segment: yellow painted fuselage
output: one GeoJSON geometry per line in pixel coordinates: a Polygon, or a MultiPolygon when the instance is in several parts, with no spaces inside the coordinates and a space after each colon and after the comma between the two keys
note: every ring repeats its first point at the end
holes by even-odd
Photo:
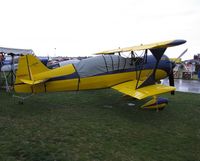
{"type": "MultiPolygon", "coordinates": [[[[88,90],[95,89],[108,88],[118,84],[132,80],[136,80],[136,74],[139,74],[134,71],[130,72],[126,72],[114,74],[107,74],[98,76],[94,76],[82,78],[78,78],[59,80],[53,80],[31,86],[27,84],[23,84],[15,85],[15,91],[17,91],[25,93],[36,93],[47,92],[66,91],[71,91],[88,90]]],[[[156,73],[156,79],[159,80],[167,76],[167,73],[163,70],[158,69],[156,73]]],[[[140,80],[142,80],[146,79],[146,75],[148,75],[153,70],[146,70],[141,73],[141,77],[140,80]]]]}

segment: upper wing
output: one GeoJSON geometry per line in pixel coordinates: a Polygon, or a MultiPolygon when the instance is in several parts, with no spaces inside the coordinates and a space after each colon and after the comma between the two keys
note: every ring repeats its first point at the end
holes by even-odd
{"type": "Polygon", "coordinates": [[[164,53],[166,49],[166,48],[174,46],[180,45],[186,42],[185,40],[170,40],[172,41],[167,41],[150,44],[137,46],[136,46],[124,48],[111,50],[100,52],[95,54],[112,54],[116,53],[132,51],[145,50],[144,56],[145,54],[147,57],[147,49],[151,51],[152,55],[155,57],[156,61],[155,65],[151,74],[140,86],[136,85],[137,90],[139,88],[140,88],[151,85],[154,85],[155,83],[155,74],[158,67],[159,62],[164,53]]]}
{"type": "Polygon", "coordinates": [[[137,81],[130,81],[128,82],[123,83],[113,86],[112,88],[119,91],[120,92],[135,98],[139,99],[143,99],[147,97],[152,96],[159,94],[166,93],[166,92],[175,91],[176,88],[171,86],[169,86],[158,84],[151,85],[143,87],[138,89],[134,89],[136,82],[137,81]]]}
{"type": "Polygon", "coordinates": [[[153,49],[164,48],[180,45],[186,42],[186,40],[169,40],[171,41],[167,41],[155,43],[143,45],[137,46],[128,47],[124,48],[117,49],[104,51],[96,53],[95,53],[96,55],[103,54],[110,54],[122,52],[135,51],[143,50],[148,49],[153,49]]]}

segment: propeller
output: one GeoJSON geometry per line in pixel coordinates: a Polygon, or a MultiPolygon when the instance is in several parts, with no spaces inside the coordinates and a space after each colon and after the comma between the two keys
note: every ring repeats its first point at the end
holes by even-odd
{"type": "Polygon", "coordinates": [[[174,61],[174,63],[184,55],[188,50],[189,49],[185,49],[174,61]]]}
{"type": "MultiPolygon", "coordinates": [[[[184,50],[174,61],[171,61],[171,70],[168,76],[169,81],[169,85],[172,86],[176,85],[174,83],[174,76],[173,69],[174,69],[176,65],[176,61],[182,57],[187,51],[189,49],[184,50]]],[[[175,91],[171,91],[171,95],[174,95],[175,93],[175,91]]]]}
{"type": "MultiPolygon", "coordinates": [[[[173,72],[171,72],[168,77],[169,79],[169,84],[170,86],[174,86],[174,76],[173,72]]],[[[171,95],[174,95],[175,93],[175,91],[171,91],[171,95]]]]}

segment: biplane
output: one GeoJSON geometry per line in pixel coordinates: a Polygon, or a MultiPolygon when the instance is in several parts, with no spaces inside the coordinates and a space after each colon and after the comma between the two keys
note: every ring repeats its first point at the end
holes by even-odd
{"type": "Polygon", "coordinates": [[[186,42],[185,40],[171,40],[173,41],[168,41],[150,44],[117,49],[95,53],[97,56],[81,60],[77,63],[68,64],[68,65],[53,69],[49,69],[45,66],[33,55],[27,55],[20,57],[18,69],[16,75],[16,79],[14,87],[15,91],[19,93],[39,93],[44,92],[67,91],[76,91],[97,89],[112,88],[124,94],[140,100],[149,97],[153,98],[142,106],[142,108],[153,109],[161,109],[165,107],[168,102],[167,99],[157,97],[157,95],[168,92],[174,93],[175,90],[173,76],[173,68],[175,67],[175,63],[169,60],[169,59],[164,53],[168,47],[180,45],[186,42]],[[158,81],[167,77],[169,77],[170,86],[159,84],[158,81]],[[130,57],[124,57],[120,55],[125,52],[130,52],[130,57]],[[143,50],[143,55],[138,56],[136,52],[143,50]]]}

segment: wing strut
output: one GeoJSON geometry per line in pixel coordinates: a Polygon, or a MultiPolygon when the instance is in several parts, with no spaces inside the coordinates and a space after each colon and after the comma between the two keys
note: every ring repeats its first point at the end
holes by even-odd
{"type": "MultiPolygon", "coordinates": [[[[159,63],[161,58],[163,55],[166,49],[167,48],[156,48],[154,49],[150,49],[150,50],[152,54],[156,59],[156,63],[152,73],[151,74],[139,87],[138,84],[137,82],[136,89],[141,88],[146,86],[155,84],[155,74],[159,63]]],[[[145,54],[146,56],[147,52],[145,49],[145,54]]],[[[138,80],[139,82],[139,79],[138,80]]]]}
{"type": "MultiPolygon", "coordinates": [[[[136,72],[136,78],[137,82],[136,83],[136,88],[135,89],[139,88],[138,87],[138,86],[140,79],[142,71],[141,67],[139,67],[139,76],[137,73],[137,69],[136,72]]],[[[144,64],[142,64],[144,68],[145,63],[147,63],[147,55],[148,51],[146,48],[145,51],[142,62],[144,64]]],[[[139,61],[138,65],[140,63],[139,61]]],[[[136,66],[137,66],[137,65],[136,64],[136,66]]]]}

